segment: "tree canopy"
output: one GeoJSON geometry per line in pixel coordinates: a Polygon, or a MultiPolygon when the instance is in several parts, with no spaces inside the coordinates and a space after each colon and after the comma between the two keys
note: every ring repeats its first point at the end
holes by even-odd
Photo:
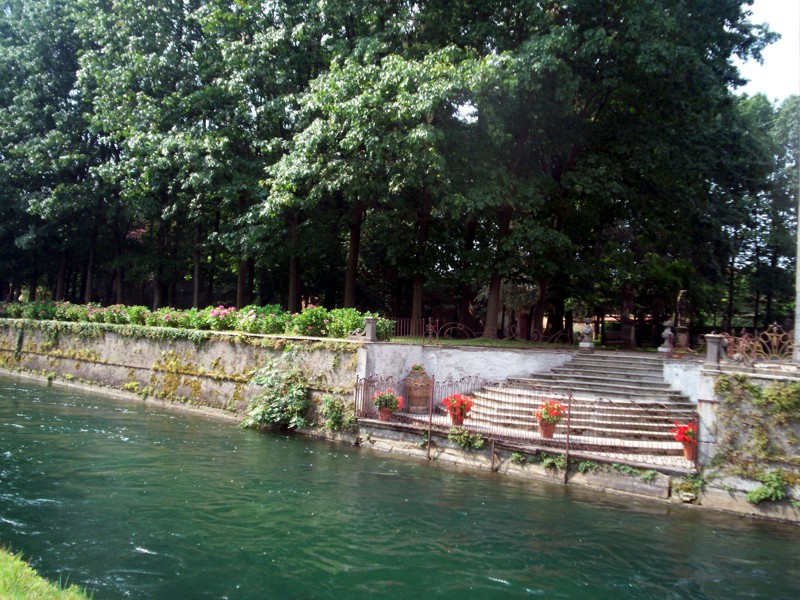
{"type": "Polygon", "coordinates": [[[391,316],[438,317],[482,328],[486,336],[502,335],[512,313],[524,336],[532,328],[558,331],[578,317],[609,314],[656,323],[674,312],[679,291],[688,290],[695,323],[711,327],[762,326],[792,314],[797,207],[800,100],[796,95],[779,104],[735,94],[742,81],[732,58],[756,60],[776,35],[750,20],[749,0],[590,0],[572,3],[555,0],[406,1],[36,0],[0,0],[0,288],[4,299],[41,296],[87,302],[183,306],[278,303],[295,312],[307,303],[377,310],[391,316]]]}

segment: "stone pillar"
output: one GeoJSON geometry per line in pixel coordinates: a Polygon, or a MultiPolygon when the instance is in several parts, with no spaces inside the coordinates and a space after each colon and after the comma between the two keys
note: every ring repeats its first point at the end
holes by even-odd
{"type": "Polygon", "coordinates": [[[705,363],[706,367],[715,367],[719,364],[721,355],[723,336],[718,334],[707,334],[705,337],[707,347],[705,363]]]}
{"type": "Polygon", "coordinates": [[[365,317],[365,342],[377,342],[377,317],[365,317]]]}

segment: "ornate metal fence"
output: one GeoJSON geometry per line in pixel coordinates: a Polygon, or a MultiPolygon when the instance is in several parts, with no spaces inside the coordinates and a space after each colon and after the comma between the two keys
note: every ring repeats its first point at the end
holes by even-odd
{"type": "MultiPolygon", "coordinates": [[[[438,344],[448,340],[469,340],[482,339],[484,334],[480,331],[476,331],[458,322],[441,322],[437,319],[389,318],[393,325],[391,336],[391,341],[419,344],[438,344]]],[[[550,343],[573,344],[573,335],[568,330],[561,330],[550,334],[539,330],[531,330],[529,341],[539,343],[550,343]]],[[[514,340],[528,339],[523,337],[514,323],[505,329],[505,339],[514,340]]]]}
{"type": "Polygon", "coordinates": [[[741,362],[750,365],[758,363],[777,363],[786,362],[792,359],[794,350],[793,338],[790,332],[785,332],[778,324],[773,324],[766,330],[762,332],[751,333],[743,331],[738,335],[722,334],[725,341],[725,354],[728,361],[741,362]]]}

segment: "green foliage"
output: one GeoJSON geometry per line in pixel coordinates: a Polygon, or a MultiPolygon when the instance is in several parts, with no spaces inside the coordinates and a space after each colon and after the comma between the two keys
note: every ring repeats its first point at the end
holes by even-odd
{"type": "Polygon", "coordinates": [[[676,484],[673,484],[673,488],[678,491],[686,492],[698,496],[703,490],[705,488],[706,482],[702,474],[699,473],[695,474],[690,474],[683,477],[681,481],[676,484]]]}
{"type": "Polygon", "coordinates": [[[463,427],[452,427],[448,434],[448,440],[455,443],[461,448],[465,450],[478,450],[484,447],[485,443],[485,440],[481,434],[476,432],[473,432],[463,427]]]}
{"type": "Polygon", "coordinates": [[[641,471],[639,477],[646,483],[651,483],[657,478],[658,472],[652,469],[641,471]]]}
{"type": "Polygon", "coordinates": [[[86,591],[75,586],[63,586],[52,583],[44,579],[19,556],[13,554],[4,549],[0,549],[0,597],[12,599],[45,598],[52,600],[86,600],[91,597],[86,591]]]}
{"type": "Polygon", "coordinates": [[[753,477],[762,472],[770,463],[795,464],[799,456],[797,432],[800,428],[800,385],[796,382],[778,382],[762,387],[745,375],[738,374],[731,376],[720,376],[715,386],[715,392],[722,398],[717,414],[717,451],[711,463],[729,474],[753,477]]]}
{"type": "Polygon", "coordinates": [[[510,459],[512,463],[520,464],[524,464],[527,460],[526,456],[524,454],[517,452],[513,452],[510,459]]]}
{"type": "Polygon", "coordinates": [[[567,466],[566,457],[564,454],[552,454],[543,452],[538,455],[539,462],[544,469],[553,470],[565,470],[567,466]]]}
{"type": "Polygon", "coordinates": [[[747,501],[753,504],[757,504],[764,501],[778,501],[786,498],[786,489],[787,483],[784,473],[778,470],[768,472],[759,474],[754,478],[758,481],[765,484],[747,493],[746,496],[747,501]]]}
{"type": "Polygon", "coordinates": [[[640,470],[635,468],[628,465],[616,463],[612,463],[610,467],[618,472],[626,475],[638,477],[640,474],[640,470]]]}
{"type": "Polygon", "coordinates": [[[242,423],[243,427],[257,428],[263,426],[287,428],[291,429],[307,426],[306,413],[309,407],[309,385],[302,372],[295,363],[295,355],[291,352],[286,352],[278,358],[270,361],[254,375],[251,383],[265,389],[253,397],[248,406],[247,416],[242,423]]]}
{"type": "Polygon", "coordinates": [[[317,337],[325,337],[328,333],[328,326],[330,322],[327,309],[319,306],[308,306],[300,313],[293,316],[290,326],[289,332],[299,335],[317,337]]]}
{"type": "MultiPolygon", "coordinates": [[[[25,318],[35,320],[54,320],[85,323],[105,323],[115,325],[144,325],[153,328],[196,330],[202,338],[201,331],[238,331],[250,333],[280,335],[288,334],[327,337],[347,338],[350,331],[363,328],[365,317],[373,314],[360,312],[354,309],[337,309],[330,311],[322,307],[309,307],[294,315],[282,310],[279,305],[254,306],[250,305],[238,310],[234,307],[217,306],[201,309],[193,308],[180,310],[166,307],[153,311],[141,306],[113,305],[105,308],[95,304],[74,304],[67,302],[16,302],[0,304],[0,318],[25,318]]],[[[392,323],[384,319],[378,319],[378,339],[387,339],[392,323]]]]}
{"type": "MultiPolygon", "coordinates": [[[[1,289],[116,302],[131,288],[153,297],[153,309],[189,294],[222,300],[221,307],[177,314],[164,310],[148,318],[152,326],[282,334],[346,336],[356,321],[355,313],[325,322],[312,312],[295,324],[278,310],[262,316],[256,307],[228,311],[258,295],[266,302],[288,297],[297,311],[302,298],[317,298],[326,306],[360,306],[420,315],[431,300],[486,293],[476,308],[494,337],[502,284],[513,283],[540,292],[552,326],[559,329],[566,303],[617,310],[624,285],[629,287],[639,314],[667,314],[678,289],[688,289],[699,314],[718,312],[725,272],[737,280],[730,294],[778,312],[786,306],[796,186],[797,97],[775,108],[765,99],[736,100],[731,93],[739,78],[732,57],[757,57],[772,37],[734,0],[707,2],[695,11],[675,2],[526,4],[507,1],[414,3],[265,2],[201,3],[119,0],[6,2],[0,32],[0,276],[1,289]]],[[[149,313],[89,310],[69,320],[143,325],[149,313]]],[[[391,323],[380,321],[379,336],[385,340],[391,323]]]]}
{"type": "Polygon", "coordinates": [[[354,428],[356,421],[352,404],[346,403],[340,398],[326,394],[323,397],[319,411],[324,420],[322,428],[333,431],[348,431],[354,428]]]}
{"type": "Polygon", "coordinates": [[[326,327],[329,337],[347,339],[350,333],[364,328],[365,324],[365,317],[370,316],[370,313],[363,314],[352,308],[343,308],[329,311],[328,316],[329,322],[326,327]]]}
{"type": "Polygon", "coordinates": [[[596,471],[600,468],[599,464],[593,461],[582,461],[578,463],[577,468],[578,471],[583,474],[587,474],[592,473],[596,471]]]}

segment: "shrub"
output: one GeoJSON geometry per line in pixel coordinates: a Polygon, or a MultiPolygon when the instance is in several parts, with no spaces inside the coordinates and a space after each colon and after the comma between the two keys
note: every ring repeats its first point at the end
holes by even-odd
{"type": "Polygon", "coordinates": [[[348,338],[350,333],[356,330],[363,329],[365,325],[365,316],[353,308],[342,308],[329,311],[328,335],[331,337],[344,339],[348,338]]]}
{"type": "Polygon", "coordinates": [[[150,313],[149,309],[143,306],[134,305],[126,307],[126,311],[128,312],[128,322],[132,324],[143,325],[145,324],[146,316],[150,313]]]}
{"type": "Polygon", "coordinates": [[[330,321],[328,312],[326,308],[310,305],[298,314],[292,315],[292,319],[289,333],[293,333],[298,335],[320,337],[327,335],[328,327],[330,321]]]}
{"type": "Polygon", "coordinates": [[[294,428],[307,426],[305,416],[309,406],[308,383],[300,369],[295,364],[295,354],[288,352],[276,359],[271,360],[255,374],[251,383],[261,387],[265,390],[254,397],[248,407],[248,415],[242,423],[243,427],[257,428],[263,426],[294,428]]]}
{"type": "Polygon", "coordinates": [[[328,395],[324,395],[320,409],[320,413],[324,420],[322,427],[332,431],[344,431],[352,429],[356,422],[353,409],[352,404],[346,403],[341,399],[328,395]]]}
{"type": "Polygon", "coordinates": [[[237,308],[233,307],[226,307],[220,304],[218,307],[206,309],[208,316],[208,322],[211,330],[230,331],[235,330],[237,308]]]}
{"type": "Polygon", "coordinates": [[[126,324],[130,322],[130,316],[126,306],[119,304],[118,304],[107,307],[104,311],[104,321],[108,323],[117,324],[126,324]]]}

